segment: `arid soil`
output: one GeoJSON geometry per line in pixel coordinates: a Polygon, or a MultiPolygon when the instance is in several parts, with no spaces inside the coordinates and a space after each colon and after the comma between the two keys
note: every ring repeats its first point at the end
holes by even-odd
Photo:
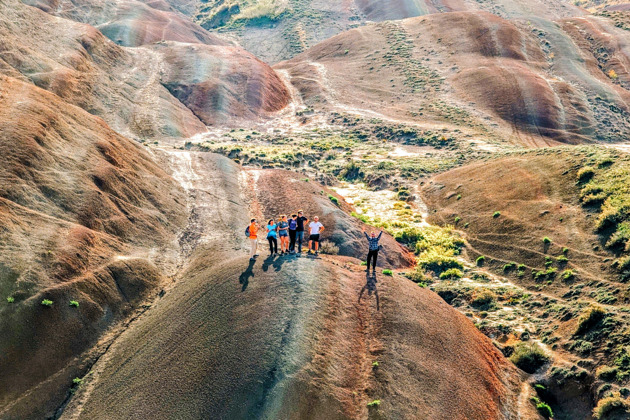
{"type": "MultiPolygon", "coordinates": [[[[241,232],[248,216],[244,209],[268,209],[255,198],[273,184],[258,184],[255,192],[245,173],[225,158],[205,153],[192,155],[190,161],[180,152],[171,153],[176,178],[183,180],[190,197],[191,223],[184,238],[193,246],[185,267],[162,297],[121,335],[85,378],[88,385],[80,388],[60,418],[133,418],[139,416],[201,418],[375,418],[386,417],[411,418],[426,414],[435,419],[519,418],[520,375],[467,319],[432,294],[408,281],[379,275],[380,311],[375,308],[374,296],[365,295],[359,303],[358,294],[366,279],[355,259],[325,256],[320,259],[289,257],[268,258],[263,244],[260,258],[253,263],[246,258],[247,242],[241,232]],[[367,403],[382,398],[381,405],[368,409],[367,403]],[[138,398],[126,398],[131,391],[138,398]]],[[[530,416],[527,405],[521,415],[530,416]]],[[[305,204],[311,205],[304,193],[305,204]]]]}
{"type": "Polygon", "coordinates": [[[78,374],[79,361],[74,358],[91,348],[109,327],[125,318],[163,283],[169,267],[175,265],[176,250],[175,237],[186,221],[185,196],[181,188],[141,147],[109,129],[103,121],[41,89],[9,77],[0,77],[0,242],[3,304],[9,295],[14,301],[0,307],[0,368],[4,374],[0,386],[0,418],[41,418],[49,407],[65,395],[65,384],[78,374]],[[80,302],[79,308],[68,306],[71,299],[80,302]],[[53,301],[51,308],[40,304],[45,299],[53,301]]]}
{"type": "Polygon", "coordinates": [[[622,139],[628,131],[625,63],[628,59],[623,47],[614,40],[625,35],[624,30],[614,26],[610,20],[591,16],[559,20],[555,23],[541,19],[527,21],[509,20],[484,12],[459,12],[439,14],[366,26],[349,31],[319,44],[291,60],[277,64],[274,68],[284,71],[308,106],[402,121],[413,121],[426,128],[458,129],[471,138],[479,137],[531,147],[622,139]],[[350,84],[347,74],[354,74],[350,84]]]}

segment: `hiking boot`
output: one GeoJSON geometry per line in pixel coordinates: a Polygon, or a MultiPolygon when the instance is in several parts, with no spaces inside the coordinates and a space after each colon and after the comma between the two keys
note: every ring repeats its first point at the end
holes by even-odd
{"type": "Polygon", "coordinates": [[[369,268],[366,268],[365,272],[366,270],[366,273],[369,273],[370,269],[369,271],[369,268]]]}
{"type": "Polygon", "coordinates": [[[319,255],[319,253],[317,250],[314,255],[317,256],[319,255]]]}

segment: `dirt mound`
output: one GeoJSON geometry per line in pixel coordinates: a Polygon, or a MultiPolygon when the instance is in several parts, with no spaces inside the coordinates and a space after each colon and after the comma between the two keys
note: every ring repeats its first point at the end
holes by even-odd
{"type": "MultiPolygon", "coordinates": [[[[468,251],[471,258],[486,255],[487,265],[500,270],[505,263],[514,262],[538,270],[545,270],[546,257],[555,258],[564,254],[568,259],[565,268],[574,270],[583,281],[612,279],[613,272],[607,262],[613,255],[601,249],[600,239],[594,232],[592,214],[581,206],[579,199],[579,188],[576,184],[576,173],[580,166],[572,152],[565,150],[557,153],[526,154],[469,165],[437,176],[423,188],[423,197],[434,212],[430,219],[441,224],[455,224],[455,217],[459,217],[456,227],[463,231],[471,247],[468,251]],[[552,241],[546,245],[543,238],[548,238],[552,241]]],[[[569,291],[570,282],[556,282],[545,291],[560,296],[569,291]]],[[[531,276],[516,278],[522,284],[533,288],[538,282],[531,276]]]]}
{"type": "Polygon", "coordinates": [[[75,358],[93,346],[99,337],[109,326],[130,314],[163,280],[163,276],[154,263],[168,263],[175,235],[185,220],[183,195],[179,187],[140,147],[109,129],[102,120],[62,101],[55,95],[15,79],[0,76],[0,268],[0,290],[3,303],[0,307],[0,366],[4,376],[0,384],[0,418],[40,418],[67,393],[66,384],[77,374],[81,361],[75,358]],[[69,301],[78,301],[78,307],[71,306],[69,301]]]}
{"type": "Polygon", "coordinates": [[[416,123],[428,127],[440,126],[465,133],[459,137],[477,137],[492,141],[508,141],[527,146],[539,146],[615,140],[621,141],[629,130],[626,83],[628,58],[619,45],[625,34],[610,19],[593,17],[565,20],[558,24],[540,19],[526,24],[481,12],[453,12],[370,25],[349,31],[317,45],[293,59],[276,65],[276,69],[284,71],[301,95],[305,104],[316,109],[328,109],[416,123]]]}
{"type": "Polygon", "coordinates": [[[198,417],[224,419],[255,418],[364,418],[373,416],[412,418],[429,414],[434,419],[501,419],[518,418],[519,374],[469,322],[435,295],[401,279],[381,279],[378,284],[382,308],[380,313],[375,310],[372,296],[357,304],[358,293],[365,280],[363,276],[325,262],[307,259],[260,261],[248,267],[247,257],[202,253],[184,275],[180,284],[169,293],[111,348],[107,356],[86,379],[88,386],[78,393],[62,418],[198,417]],[[368,409],[367,403],[380,399],[380,406],[368,409]],[[208,263],[220,259],[224,262],[217,264],[208,263]]]}
{"type": "MultiPolygon", "coordinates": [[[[338,195],[326,188],[313,181],[306,181],[293,172],[278,170],[246,170],[248,186],[255,195],[255,199],[260,207],[256,209],[256,215],[264,222],[272,218],[278,220],[278,216],[284,214],[291,215],[300,209],[304,210],[305,216],[311,220],[317,215],[326,229],[322,237],[322,241],[331,241],[339,247],[339,254],[364,259],[368,251],[368,244],[362,232],[362,227],[366,227],[361,221],[349,215],[353,209],[338,195]]],[[[384,233],[380,243],[384,248],[379,255],[379,265],[388,268],[405,268],[414,265],[414,257],[399,244],[389,234],[384,233]]]]}
{"type": "Polygon", "coordinates": [[[234,119],[256,119],[280,110],[288,104],[290,97],[288,89],[272,69],[252,55],[236,47],[221,47],[201,45],[187,45],[167,43],[155,46],[154,50],[161,55],[168,70],[162,80],[165,87],[207,125],[224,124],[235,124],[234,119]]]}
{"type": "MultiPolygon", "coordinates": [[[[270,202],[251,194],[251,176],[257,176],[267,193],[276,193],[273,174],[245,172],[226,158],[207,153],[168,152],[177,177],[189,192],[193,229],[182,237],[194,243],[188,265],[162,297],[114,342],[84,378],[60,418],[194,417],[223,419],[252,418],[413,418],[428,412],[436,419],[490,418],[507,419],[530,413],[519,413],[520,375],[470,322],[435,295],[402,278],[379,276],[377,287],[381,301],[380,310],[375,309],[374,295],[366,293],[359,302],[359,293],[366,280],[358,261],[347,257],[261,257],[253,263],[247,259],[248,243],[240,233],[250,215],[243,209],[265,209],[270,202]]],[[[287,178],[285,172],[278,172],[287,183],[299,183],[287,178]]]]}
{"type": "Polygon", "coordinates": [[[301,1],[254,2],[250,0],[210,0],[199,2],[198,12],[192,17],[202,26],[210,30],[217,30],[235,37],[244,48],[269,63],[274,63],[291,58],[320,42],[352,28],[371,22],[379,22],[456,11],[486,11],[505,18],[524,18],[539,17],[551,19],[583,15],[583,11],[573,5],[561,0],[530,0],[526,1],[508,0],[482,1],[466,0],[357,0],[341,2],[301,1]]]}
{"type": "Polygon", "coordinates": [[[117,46],[91,26],[53,17],[37,9],[13,0],[0,3],[0,36],[3,40],[3,47],[0,53],[0,71],[4,74],[27,81],[56,94],[66,101],[106,120],[112,128],[123,134],[144,139],[159,136],[182,136],[187,137],[205,130],[205,126],[160,84],[158,57],[143,49],[127,50],[117,46]]]}
{"type": "Polygon", "coordinates": [[[105,2],[97,0],[84,2],[78,7],[75,2],[64,0],[32,0],[25,3],[57,16],[95,26],[108,38],[120,45],[135,47],[160,41],[172,41],[192,43],[202,43],[212,45],[228,45],[227,42],[203,29],[169,6],[162,2],[142,2],[133,0],[121,2],[105,2]]]}
{"type": "MultiPolygon", "coordinates": [[[[5,45],[0,54],[0,73],[29,81],[58,95],[65,100],[105,119],[111,127],[121,133],[140,140],[174,137],[187,137],[206,131],[206,125],[235,118],[256,120],[284,107],[289,99],[287,88],[273,70],[242,49],[229,45],[190,23],[183,29],[162,24],[162,19],[175,19],[160,15],[161,11],[140,6],[153,14],[147,20],[128,9],[109,9],[116,5],[127,7],[125,3],[86,3],[83,8],[72,9],[72,18],[103,24],[111,12],[113,20],[120,12],[123,20],[128,13],[142,20],[143,28],[129,28],[129,45],[170,38],[197,44],[188,44],[175,42],[151,47],[123,48],[109,41],[94,27],[51,16],[35,8],[11,0],[0,5],[0,34],[5,45]],[[208,45],[197,42],[213,43],[208,45]]],[[[108,22],[124,32],[128,30],[108,22]]]]}

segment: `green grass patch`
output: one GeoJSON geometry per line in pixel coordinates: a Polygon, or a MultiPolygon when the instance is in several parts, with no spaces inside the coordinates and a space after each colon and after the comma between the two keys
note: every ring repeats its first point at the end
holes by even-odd
{"type": "Polygon", "coordinates": [[[380,406],[381,402],[380,400],[373,400],[366,405],[371,408],[372,408],[380,406]]]}
{"type": "Polygon", "coordinates": [[[75,300],[71,300],[69,303],[69,306],[74,307],[79,307],[79,302],[75,300]]]}
{"type": "Polygon", "coordinates": [[[54,302],[53,301],[48,299],[45,299],[41,301],[41,305],[43,306],[50,307],[52,306],[54,302]]]}
{"type": "Polygon", "coordinates": [[[10,303],[14,303],[15,299],[14,297],[10,296],[6,298],[7,302],[10,303]]]}
{"type": "Polygon", "coordinates": [[[463,276],[463,272],[459,269],[455,268],[451,268],[441,273],[439,277],[442,280],[454,280],[461,279],[463,276]]]}
{"type": "Polygon", "coordinates": [[[381,272],[385,275],[389,276],[393,276],[393,271],[389,269],[385,269],[381,272]]]}
{"type": "Polygon", "coordinates": [[[531,374],[535,372],[549,360],[549,356],[547,356],[541,347],[537,344],[533,342],[520,342],[515,345],[514,350],[509,359],[518,367],[524,371],[531,374]]]}
{"type": "Polygon", "coordinates": [[[587,308],[578,320],[578,324],[574,333],[574,335],[581,335],[587,332],[592,329],[598,324],[606,317],[607,313],[601,306],[592,305],[587,308]]]}

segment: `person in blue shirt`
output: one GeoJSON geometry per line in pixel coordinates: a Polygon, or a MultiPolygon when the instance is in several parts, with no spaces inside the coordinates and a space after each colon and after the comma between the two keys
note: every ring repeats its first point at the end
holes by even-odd
{"type": "Polygon", "coordinates": [[[280,255],[284,255],[289,253],[289,223],[286,215],[282,215],[277,225],[278,227],[278,234],[280,239],[281,251],[280,255]]]}
{"type": "Polygon", "coordinates": [[[277,230],[278,228],[273,219],[270,219],[266,228],[267,232],[267,238],[269,242],[270,252],[270,256],[273,256],[274,252],[277,254],[278,253],[277,248],[278,248],[277,243],[277,230]]]}
{"type": "Polygon", "coordinates": [[[377,237],[374,232],[369,235],[365,232],[365,228],[363,228],[363,232],[368,241],[369,245],[369,249],[367,259],[367,265],[366,272],[369,272],[370,264],[372,261],[373,272],[375,272],[378,254],[379,248],[379,241],[383,233],[382,229],[377,237]]]}

